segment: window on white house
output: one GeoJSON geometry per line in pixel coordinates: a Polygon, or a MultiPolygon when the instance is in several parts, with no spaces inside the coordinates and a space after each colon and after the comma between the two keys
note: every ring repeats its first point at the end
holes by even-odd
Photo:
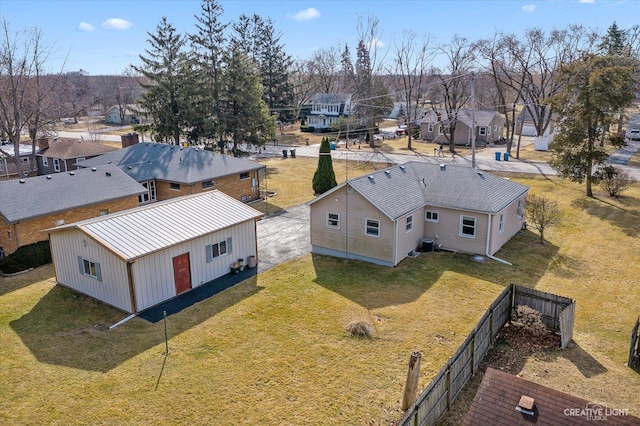
{"type": "Polygon", "coordinates": [[[249,172],[242,172],[244,173],[240,173],[240,180],[242,180],[249,179],[250,175],[249,172]]]}
{"type": "Polygon", "coordinates": [[[78,255],[78,260],[79,270],[82,275],[88,276],[102,282],[102,280],[100,264],[97,262],[85,259],[78,255]]]}
{"type": "Polygon", "coordinates": [[[210,262],[215,259],[228,254],[232,252],[232,238],[230,237],[225,240],[206,246],[206,254],[207,262],[210,262]]]}
{"type": "Polygon", "coordinates": [[[326,227],[329,228],[336,229],[340,229],[340,217],[339,213],[327,212],[326,221],[326,227]]]}
{"type": "Polygon", "coordinates": [[[476,232],[476,224],[477,218],[469,216],[460,216],[460,236],[470,238],[475,238],[476,232]]]}
{"type": "Polygon", "coordinates": [[[406,222],[405,226],[406,232],[410,232],[413,228],[413,216],[411,215],[406,218],[406,222]]]}
{"type": "Polygon", "coordinates": [[[504,230],[504,214],[500,214],[499,231],[500,234],[502,234],[504,230]]]}
{"type": "Polygon", "coordinates": [[[180,188],[180,184],[176,183],[170,183],[170,189],[173,190],[178,190],[179,192],[180,188]]]}
{"type": "Polygon", "coordinates": [[[380,235],[380,220],[366,219],[366,227],[365,231],[366,235],[371,236],[379,237],[380,235]]]}
{"type": "Polygon", "coordinates": [[[45,155],[45,157],[42,157],[42,162],[43,166],[48,167],[48,159],[45,155]]]}
{"type": "Polygon", "coordinates": [[[485,127],[479,127],[479,135],[484,136],[487,134],[487,128],[485,127]]]}
{"type": "Polygon", "coordinates": [[[434,222],[439,222],[439,212],[435,211],[425,211],[425,221],[434,222]]]}
{"type": "Polygon", "coordinates": [[[60,163],[59,159],[55,158],[53,160],[54,171],[59,172],[60,172],[60,163]]]}

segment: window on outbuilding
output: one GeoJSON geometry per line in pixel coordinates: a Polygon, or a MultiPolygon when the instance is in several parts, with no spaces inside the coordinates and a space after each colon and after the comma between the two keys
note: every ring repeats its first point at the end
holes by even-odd
{"type": "Polygon", "coordinates": [[[366,235],[370,236],[379,237],[380,235],[380,221],[378,220],[370,219],[366,219],[366,227],[365,231],[366,235]]]}
{"type": "Polygon", "coordinates": [[[499,231],[500,234],[502,234],[504,230],[504,214],[500,214],[499,231]]]}
{"type": "Polygon", "coordinates": [[[206,258],[207,262],[210,262],[217,258],[232,253],[232,238],[230,237],[225,240],[206,246],[206,258]]]}
{"type": "Polygon", "coordinates": [[[327,211],[326,214],[326,226],[327,228],[336,229],[340,230],[340,217],[339,213],[335,213],[327,211]]]}
{"type": "Polygon", "coordinates": [[[100,263],[82,258],[81,256],[78,256],[78,260],[79,270],[82,275],[90,277],[102,282],[102,279],[100,263]]]}

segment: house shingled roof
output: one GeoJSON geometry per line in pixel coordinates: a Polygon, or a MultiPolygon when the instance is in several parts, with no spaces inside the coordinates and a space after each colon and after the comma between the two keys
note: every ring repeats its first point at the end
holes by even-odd
{"type": "Polygon", "coordinates": [[[110,152],[117,150],[117,148],[91,141],[85,141],[77,139],[58,138],[48,142],[48,148],[38,151],[37,155],[50,158],[69,159],[101,155],[110,152]]]}
{"type": "MultiPolygon", "coordinates": [[[[585,410],[590,408],[607,407],[602,404],[588,401],[492,368],[488,368],[463,423],[466,426],[482,426],[486,425],[499,426],[529,425],[533,424],[546,425],[591,425],[600,423],[600,421],[591,421],[585,410]],[[533,416],[516,411],[522,396],[527,396],[534,399],[533,416]]],[[[640,425],[640,418],[628,415],[606,415],[604,424],[611,425],[640,425]]],[[[626,407],[609,407],[623,410],[626,407]]]]}
{"type": "Polygon", "coordinates": [[[497,213],[505,208],[517,198],[529,191],[527,186],[498,176],[465,166],[442,165],[418,162],[409,162],[349,180],[348,184],[391,219],[395,220],[426,205],[430,206],[485,213],[497,213]]]}
{"type": "Polygon", "coordinates": [[[143,186],[114,166],[103,166],[92,169],[85,169],[26,178],[10,180],[0,182],[0,213],[10,224],[25,220],[69,210],[76,208],[142,194],[148,191],[143,186]]]}
{"type": "Polygon", "coordinates": [[[147,142],[142,142],[119,150],[86,160],[77,163],[78,167],[90,167],[110,163],[119,167],[138,182],[155,179],[177,183],[190,184],[265,168],[266,166],[249,160],[233,157],[193,147],[183,147],[175,145],[147,142]]]}
{"type": "Polygon", "coordinates": [[[339,93],[318,93],[312,97],[309,104],[330,104],[349,103],[351,100],[351,94],[339,93]]]}

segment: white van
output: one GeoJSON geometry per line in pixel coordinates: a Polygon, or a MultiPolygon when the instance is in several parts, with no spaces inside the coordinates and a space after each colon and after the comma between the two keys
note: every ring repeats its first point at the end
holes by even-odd
{"type": "Polygon", "coordinates": [[[640,140],[640,128],[634,127],[633,128],[629,128],[627,129],[625,134],[625,138],[631,140],[640,140]]]}

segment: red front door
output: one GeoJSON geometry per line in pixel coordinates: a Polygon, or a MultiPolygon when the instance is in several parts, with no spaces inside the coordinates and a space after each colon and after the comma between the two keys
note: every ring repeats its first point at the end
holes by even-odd
{"type": "Polygon", "coordinates": [[[184,253],[184,254],[177,256],[172,259],[173,261],[174,278],[176,290],[176,294],[178,295],[192,288],[191,284],[190,265],[190,260],[189,253],[184,253]]]}

